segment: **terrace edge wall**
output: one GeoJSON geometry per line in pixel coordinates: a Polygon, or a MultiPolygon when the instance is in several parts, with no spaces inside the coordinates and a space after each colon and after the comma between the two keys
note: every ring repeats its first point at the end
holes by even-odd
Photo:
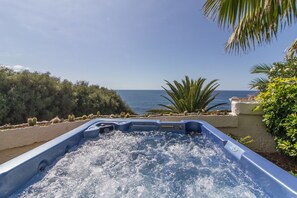
{"type": "Polygon", "coordinates": [[[0,151],[6,149],[14,148],[16,147],[20,147],[33,144],[35,143],[48,141],[53,139],[83,124],[88,121],[83,120],[85,121],[67,122],[54,124],[46,126],[36,126],[14,129],[10,129],[2,131],[0,131],[0,151]]]}
{"type": "MultiPolygon", "coordinates": [[[[240,137],[251,136],[254,142],[247,146],[257,152],[261,152],[272,153],[276,152],[275,146],[275,142],[272,136],[266,129],[262,122],[262,111],[255,112],[251,110],[258,104],[254,102],[250,102],[232,101],[231,103],[232,111],[229,115],[200,115],[178,116],[168,116],[152,117],[148,118],[151,119],[163,121],[197,120],[202,120],[209,123],[223,132],[231,134],[240,137]]],[[[34,144],[38,146],[36,143],[49,141],[81,125],[88,121],[84,120],[85,121],[80,121],[55,124],[44,127],[42,126],[37,126],[15,129],[11,129],[0,131],[0,153],[4,155],[6,151],[10,152],[17,149],[21,152],[20,147],[24,147],[24,152],[27,152],[26,148],[34,144]]],[[[1,155],[0,158],[0,164],[8,159],[3,160],[1,155]]],[[[136,118],[139,119],[148,119],[147,117],[143,118],[136,118]]]]}

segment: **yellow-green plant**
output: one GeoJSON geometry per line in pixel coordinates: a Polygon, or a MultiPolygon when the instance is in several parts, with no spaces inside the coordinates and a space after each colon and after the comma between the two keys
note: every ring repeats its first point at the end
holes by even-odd
{"type": "Polygon", "coordinates": [[[38,124],[37,123],[37,118],[35,117],[32,118],[33,124],[34,125],[38,124]]]}
{"type": "Polygon", "coordinates": [[[297,77],[297,58],[293,58],[282,62],[278,62],[271,64],[258,64],[252,67],[251,72],[253,74],[263,74],[268,77],[263,77],[257,78],[253,80],[249,83],[251,88],[255,88],[262,92],[266,90],[267,86],[267,85],[272,79],[277,78],[286,78],[297,77]]]}
{"type": "Polygon", "coordinates": [[[83,120],[85,120],[89,117],[87,115],[83,115],[81,118],[83,120]]]}
{"type": "Polygon", "coordinates": [[[257,98],[259,100],[264,113],[263,120],[264,123],[267,127],[270,133],[275,137],[277,149],[286,154],[293,157],[297,157],[297,77],[291,78],[276,78],[271,81],[267,86],[267,90],[265,92],[261,92],[257,98]]]}
{"type": "Polygon", "coordinates": [[[247,145],[253,143],[251,142],[255,142],[254,141],[251,136],[244,136],[246,137],[242,137],[238,139],[238,143],[239,142],[244,145],[247,145]]]}
{"type": "Polygon", "coordinates": [[[32,126],[36,125],[37,119],[29,118],[27,120],[28,126],[32,126]]]}
{"type": "Polygon", "coordinates": [[[297,177],[297,172],[291,171],[289,171],[289,173],[296,177],[297,177]]]}
{"type": "Polygon", "coordinates": [[[72,114],[70,115],[68,115],[68,121],[71,122],[75,120],[75,116],[72,114]]]}
{"type": "Polygon", "coordinates": [[[229,136],[230,136],[230,137],[239,142],[242,144],[248,146],[246,145],[253,143],[251,142],[255,142],[254,141],[251,136],[245,136],[240,138],[240,137],[233,135],[229,133],[225,134],[229,136]]]}

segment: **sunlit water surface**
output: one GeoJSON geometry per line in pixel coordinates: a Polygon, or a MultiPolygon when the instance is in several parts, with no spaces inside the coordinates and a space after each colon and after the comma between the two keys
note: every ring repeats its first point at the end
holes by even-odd
{"type": "Polygon", "coordinates": [[[85,141],[71,152],[66,154],[44,173],[41,173],[33,178],[29,183],[27,187],[12,197],[109,197],[213,197],[226,197],[230,198],[249,197],[268,197],[257,184],[256,184],[238,168],[236,164],[226,157],[222,150],[203,136],[197,136],[193,137],[173,133],[151,132],[142,132],[124,133],[116,131],[102,136],[98,139],[85,141]]]}

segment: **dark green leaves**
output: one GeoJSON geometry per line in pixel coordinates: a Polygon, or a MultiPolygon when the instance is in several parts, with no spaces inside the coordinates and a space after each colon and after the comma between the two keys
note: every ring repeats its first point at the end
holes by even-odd
{"type": "Polygon", "coordinates": [[[225,104],[223,103],[212,106],[208,105],[214,100],[217,95],[213,95],[214,90],[220,85],[214,80],[204,86],[205,78],[200,78],[197,80],[190,79],[188,76],[185,76],[181,83],[175,80],[172,84],[168,81],[165,81],[169,89],[162,87],[165,90],[169,97],[163,96],[165,99],[169,101],[170,105],[159,104],[159,105],[168,109],[173,112],[180,113],[187,111],[188,112],[206,112],[216,107],[225,104]]]}
{"type": "Polygon", "coordinates": [[[288,155],[293,157],[297,157],[297,79],[295,76],[290,78],[274,78],[267,84],[267,88],[265,92],[261,92],[258,98],[261,101],[261,105],[264,113],[263,120],[269,131],[275,137],[277,149],[288,155]]]}
{"type": "Polygon", "coordinates": [[[41,73],[25,71],[21,72],[15,72],[4,67],[0,67],[0,124],[4,124],[9,123],[14,124],[24,122],[26,122],[28,117],[36,117],[40,120],[49,120],[56,116],[61,118],[65,118],[70,114],[74,114],[77,116],[94,113],[99,111],[105,114],[125,112],[131,112],[131,110],[114,91],[94,85],[90,85],[86,82],[78,82],[74,84],[66,80],[62,81],[58,78],[52,76],[48,73],[41,73]]]}
{"type": "Polygon", "coordinates": [[[284,62],[277,62],[270,65],[265,64],[261,64],[253,66],[251,70],[252,75],[253,74],[263,74],[267,76],[267,78],[263,77],[257,78],[253,80],[250,84],[251,89],[252,88],[256,88],[261,91],[265,91],[267,86],[267,83],[273,79],[278,77],[283,78],[297,77],[297,60],[295,57],[284,62]]]}
{"type": "MultiPolygon", "coordinates": [[[[204,11],[204,15],[214,20],[217,20],[219,27],[230,29],[233,31],[226,45],[226,51],[238,53],[241,49],[244,53],[248,50],[264,43],[270,43],[275,38],[277,38],[277,33],[286,27],[294,24],[297,18],[296,0],[207,0],[203,7],[204,11]]],[[[297,51],[296,39],[288,49],[287,54],[287,58],[291,58],[297,51]]]]}

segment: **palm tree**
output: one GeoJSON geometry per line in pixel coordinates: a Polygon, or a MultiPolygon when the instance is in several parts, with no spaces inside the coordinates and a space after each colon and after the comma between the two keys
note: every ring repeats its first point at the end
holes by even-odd
{"type": "MultiPolygon", "coordinates": [[[[237,52],[241,49],[245,52],[251,48],[255,48],[256,44],[260,45],[265,43],[269,43],[275,38],[277,38],[277,33],[285,28],[294,24],[297,18],[296,0],[207,0],[203,7],[205,16],[218,21],[219,26],[222,28],[232,29],[232,33],[226,45],[226,51],[233,51],[237,52]]],[[[297,49],[297,38],[287,50],[286,58],[289,59],[296,55],[297,49]]]]}
{"type": "Polygon", "coordinates": [[[172,112],[181,113],[186,111],[190,113],[193,112],[206,112],[218,106],[226,104],[225,103],[221,103],[208,107],[209,104],[215,99],[218,94],[213,94],[214,90],[219,86],[216,79],[207,84],[206,84],[203,89],[203,85],[206,79],[204,78],[200,78],[197,80],[189,79],[189,77],[185,75],[185,79],[180,83],[175,80],[171,83],[165,79],[166,84],[168,85],[170,89],[165,89],[167,88],[161,87],[165,90],[169,97],[161,95],[166,99],[172,104],[170,105],[159,104],[159,105],[168,109],[172,112]]]}
{"type": "Polygon", "coordinates": [[[260,91],[266,91],[267,83],[269,83],[272,79],[277,78],[288,78],[297,77],[297,58],[292,58],[284,62],[276,62],[272,64],[268,65],[269,64],[262,64],[256,65],[251,69],[251,73],[254,74],[264,74],[268,77],[267,78],[263,77],[257,78],[252,81],[251,80],[250,87],[252,88],[256,88],[260,91]]]}
{"type": "Polygon", "coordinates": [[[264,64],[261,64],[253,66],[251,70],[251,74],[263,74],[267,75],[267,78],[261,77],[259,77],[251,81],[250,84],[249,83],[251,89],[255,88],[259,90],[260,91],[265,91],[267,86],[267,84],[269,81],[268,76],[269,78],[270,72],[270,71],[273,67],[273,65],[264,64]]]}

